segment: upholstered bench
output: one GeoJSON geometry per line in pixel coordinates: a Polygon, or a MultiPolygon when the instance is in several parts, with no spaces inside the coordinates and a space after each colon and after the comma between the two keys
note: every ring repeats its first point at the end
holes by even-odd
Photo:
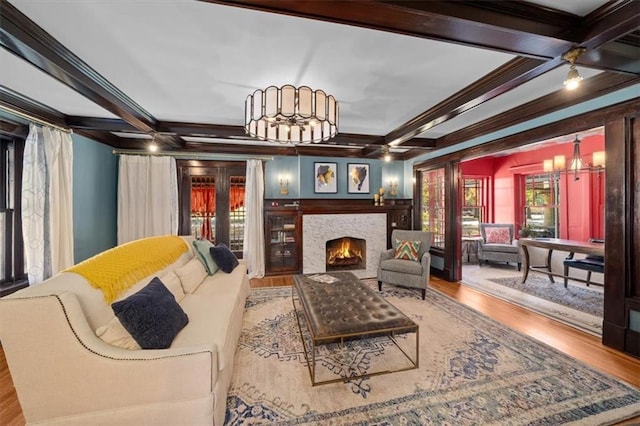
{"type": "MultiPolygon", "coordinates": [[[[340,379],[315,382],[315,365],[316,345],[338,341],[344,343],[345,338],[368,337],[385,334],[392,336],[396,334],[411,332],[416,332],[416,351],[414,360],[404,354],[411,362],[411,366],[393,371],[401,371],[418,367],[418,326],[412,320],[349,272],[323,274],[323,278],[330,277],[336,280],[332,282],[317,281],[314,275],[294,275],[294,284],[292,293],[293,303],[295,307],[303,343],[313,385],[343,381],[340,379]],[[306,327],[311,336],[311,348],[307,348],[300,321],[300,310],[304,316],[306,327]],[[302,309],[296,306],[297,301],[302,309]]],[[[370,373],[363,376],[369,376],[392,372],[386,371],[377,373],[370,373]]]]}

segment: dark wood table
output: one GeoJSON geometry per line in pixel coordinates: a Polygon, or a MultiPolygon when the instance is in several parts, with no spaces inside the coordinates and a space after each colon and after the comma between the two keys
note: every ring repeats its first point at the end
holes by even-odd
{"type": "MultiPolygon", "coordinates": [[[[564,278],[568,278],[563,274],[553,273],[551,267],[551,261],[553,250],[558,250],[570,252],[604,256],[605,247],[603,243],[597,243],[565,239],[547,238],[522,238],[518,240],[519,245],[522,249],[525,260],[525,265],[522,283],[526,281],[530,270],[547,274],[551,282],[555,282],[553,277],[556,276],[564,278]],[[545,265],[541,265],[531,266],[528,247],[540,247],[548,250],[545,265]]],[[[586,281],[572,277],[571,279],[579,281],[586,281]]]]}
{"type": "Polygon", "coordinates": [[[419,326],[399,310],[362,282],[350,272],[334,272],[321,274],[294,275],[294,283],[292,291],[292,299],[310,375],[313,386],[329,383],[348,381],[359,378],[418,368],[419,347],[418,332],[419,326]],[[367,373],[362,375],[321,381],[316,380],[316,350],[318,345],[339,342],[344,349],[344,339],[373,337],[386,334],[409,361],[409,366],[391,370],[367,373]],[[411,357],[399,346],[394,336],[402,333],[415,333],[415,357],[411,357]],[[310,347],[307,345],[301,322],[305,324],[305,328],[310,336],[310,347]],[[324,282],[327,277],[334,282],[324,282]]]}

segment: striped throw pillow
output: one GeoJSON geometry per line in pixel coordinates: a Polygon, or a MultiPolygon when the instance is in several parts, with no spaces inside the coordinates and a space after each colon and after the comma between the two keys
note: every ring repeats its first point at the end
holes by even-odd
{"type": "Polygon", "coordinates": [[[418,255],[421,245],[421,241],[402,241],[396,239],[396,248],[394,258],[398,259],[418,261],[418,255]]]}

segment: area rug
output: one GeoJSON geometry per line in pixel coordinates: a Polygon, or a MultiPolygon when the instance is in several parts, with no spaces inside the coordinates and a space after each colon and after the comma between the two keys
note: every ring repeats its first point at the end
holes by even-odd
{"type": "MultiPolygon", "coordinates": [[[[386,425],[475,424],[545,425],[558,424],[604,425],[640,415],[640,391],[513,330],[431,289],[427,289],[427,300],[422,300],[417,292],[387,285],[382,295],[420,326],[420,369],[312,387],[291,300],[291,288],[253,289],[247,301],[242,332],[235,360],[235,369],[228,398],[226,424],[386,425]]],[[[367,371],[377,358],[386,356],[387,345],[379,341],[354,343],[346,351],[324,352],[319,357],[319,363],[335,377],[348,377],[354,371],[367,371]]]]}
{"type": "Polygon", "coordinates": [[[561,280],[557,280],[553,283],[544,275],[534,274],[530,274],[525,283],[522,283],[522,277],[489,279],[491,281],[516,290],[542,298],[549,301],[561,304],[588,314],[594,315],[602,318],[604,307],[604,296],[603,292],[588,289],[570,285],[565,288],[561,280]]]}
{"type": "Polygon", "coordinates": [[[525,284],[521,284],[522,276],[491,278],[478,277],[471,273],[464,274],[461,284],[526,308],[600,337],[602,333],[603,309],[603,293],[582,287],[570,285],[566,290],[560,279],[551,284],[546,275],[530,272],[525,284]]]}

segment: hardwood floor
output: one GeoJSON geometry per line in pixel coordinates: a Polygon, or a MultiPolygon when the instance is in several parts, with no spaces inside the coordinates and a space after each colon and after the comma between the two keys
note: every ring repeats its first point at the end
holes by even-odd
{"type": "MultiPolygon", "coordinates": [[[[430,284],[432,288],[522,333],[549,345],[570,356],[635,386],[640,388],[640,360],[611,349],[603,345],[598,338],[522,308],[484,294],[456,283],[452,283],[432,277],[430,284]]],[[[26,424],[12,383],[3,351],[0,349],[0,424],[10,426],[20,426],[26,424]]],[[[293,281],[292,276],[279,276],[251,280],[251,287],[264,287],[291,286],[293,281]]],[[[640,417],[619,423],[619,425],[640,424],[640,417]]]]}

